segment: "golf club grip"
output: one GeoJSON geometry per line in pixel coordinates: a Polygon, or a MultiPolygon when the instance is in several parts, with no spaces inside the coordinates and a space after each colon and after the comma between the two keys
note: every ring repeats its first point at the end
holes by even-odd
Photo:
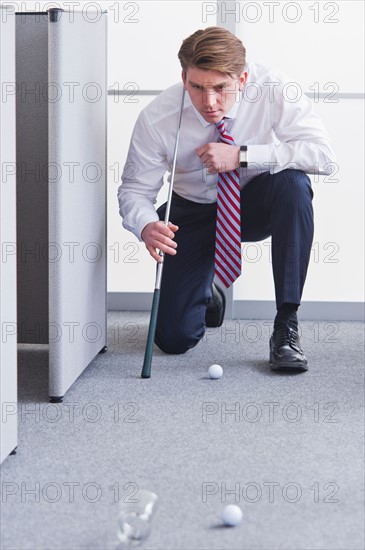
{"type": "Polygon", "coordinates": [[[160,289],[156,288],[154,291],[150,319],[148,334],[145,352],[143,367],[141,375],[142,378],[150,378],[151,374],[151,367],[154,341],[155,337],[158,310],[159,306],[160,293],[160,289]]]}

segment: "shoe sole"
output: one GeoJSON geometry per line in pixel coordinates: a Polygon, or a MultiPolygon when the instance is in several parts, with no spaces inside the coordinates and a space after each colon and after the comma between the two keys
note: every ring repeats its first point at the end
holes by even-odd
{"type": "Polygon", "coordinates": [[[270,362],[270,367],[272,371],[293,372],[304,372],[308,371],[308,367],[306,364],[302,363],[292,363],[294,362],[278,363],[280,364],[270,362]]]}

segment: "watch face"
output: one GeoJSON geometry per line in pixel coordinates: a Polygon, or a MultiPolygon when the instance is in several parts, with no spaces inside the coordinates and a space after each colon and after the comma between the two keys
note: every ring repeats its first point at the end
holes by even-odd
{"type": "Polygon", "coordinates": [[[240,153],[239,157],[240,161],[240,166],[243,167],[247,167],[247,146],[241,146],[240,149],[240,153]]]}
{"type": "Polygon", "coordinates": [[[241,148],[240,153],[240,160],[241,164],[243,162],[247,163],[247,148],[246,150],[242,150],[241,148]]]}

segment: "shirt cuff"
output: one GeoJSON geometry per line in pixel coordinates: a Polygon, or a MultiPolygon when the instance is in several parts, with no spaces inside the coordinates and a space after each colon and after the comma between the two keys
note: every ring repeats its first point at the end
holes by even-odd
{"type": "Polygon", "coordinates": [[[258,168],[262,170],[272,171],[274,162],[274,144],[253,145],[247,144],[247,152],[248,168],[258,168]]]}
{"type": "Polygon", "coordinates": [[[140,242],[144,241],[143,240],[141,236],[141,234],[145,226],[149,223],[160,220],[156,212],[156,217],[153,219],[151,219],[151,214],[145,215],[140,217],[137,222],[135,228],[133,232],[140,242]]]}

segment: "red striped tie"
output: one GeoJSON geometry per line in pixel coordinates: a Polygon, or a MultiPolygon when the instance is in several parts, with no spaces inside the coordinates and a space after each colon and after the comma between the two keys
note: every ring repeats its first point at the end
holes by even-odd
{"type": "MultiPolygon", "coordinates": [[[[215,250],[215,273],[227,288],[241,275],[241,232],[240,209],[240,186],[238,169],[227,172],[218,173],[217,204],[216,235],[215,250]]],[[[223,120],[215,124],[219,132],[219,142],[235,145],[233,138],[226,130],[223,120]]]]}

